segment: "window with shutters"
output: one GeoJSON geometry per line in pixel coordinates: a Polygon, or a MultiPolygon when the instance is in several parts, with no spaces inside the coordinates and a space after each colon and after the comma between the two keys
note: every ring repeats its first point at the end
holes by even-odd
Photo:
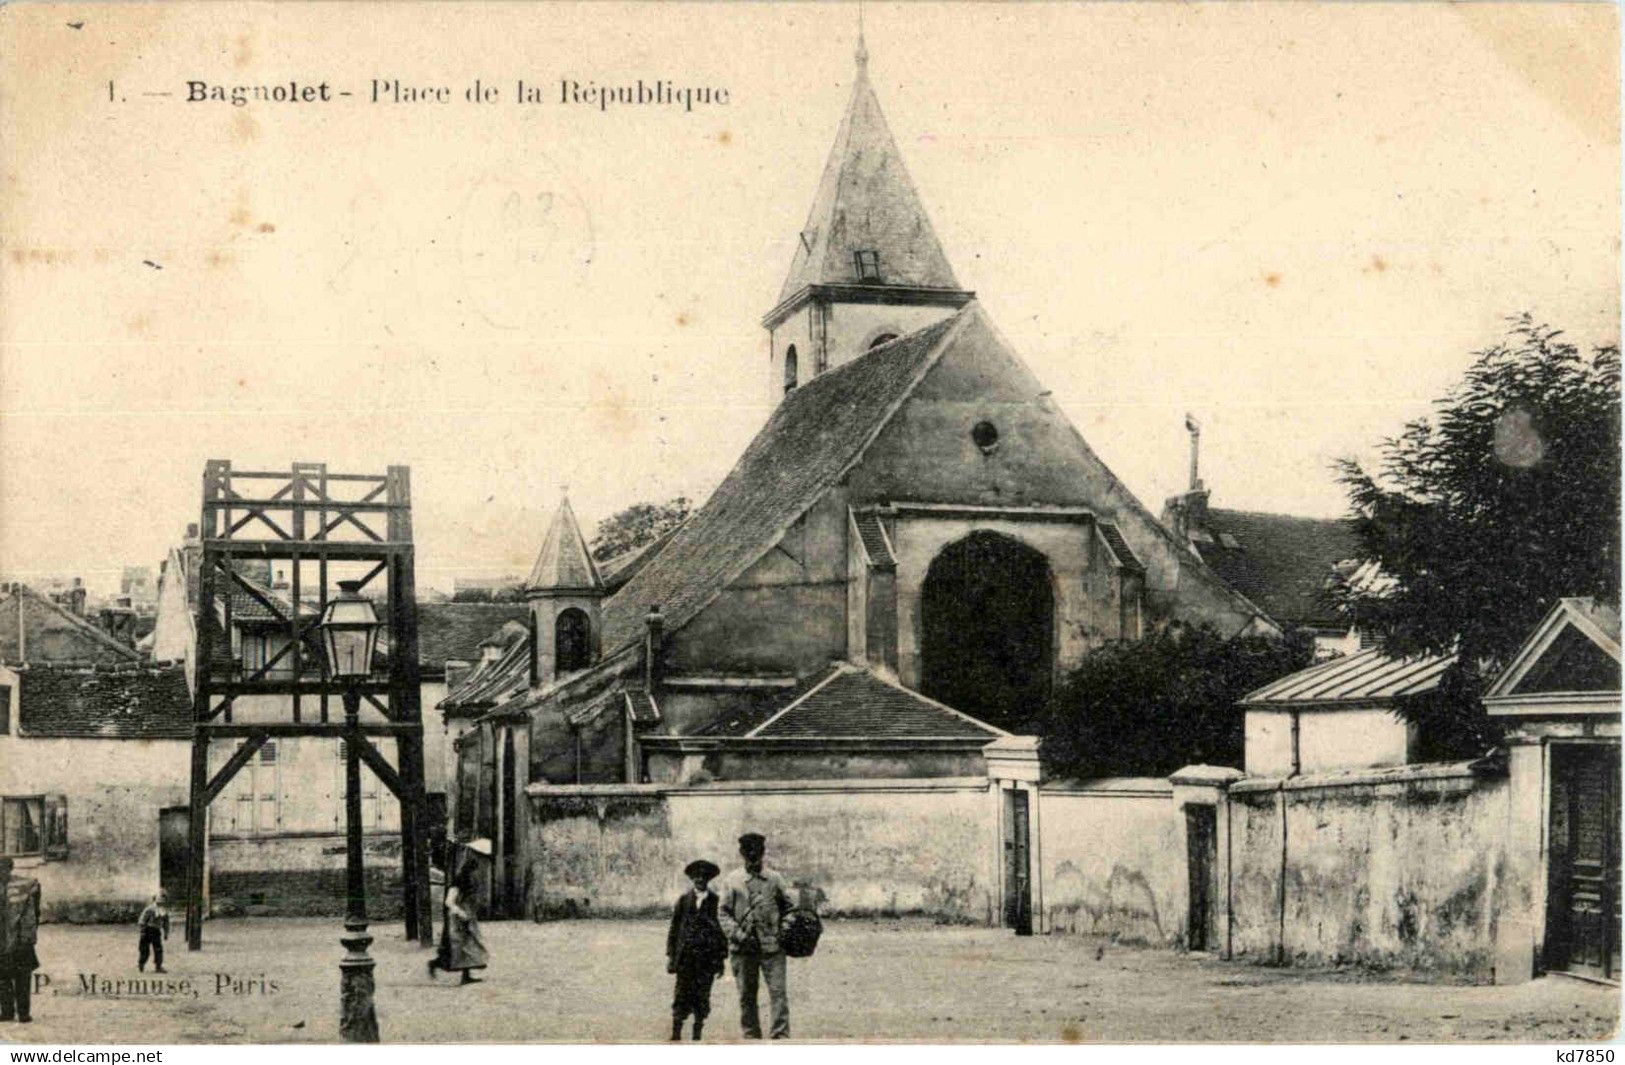
{"type": "Polygon", "coordinates": [[[230,798],[222,812],[226,815],[226,832],[232,835],[247,836],[273,835],[281,829],[281,752],[275,740],[267,740],[250,760],[238,772],[229,785],[230,798]]]}
{"type": "Polygon", "coordinates": [[[68,857],[68,833],[67,796],[56,794],[44,796],[43,807],[43,836],[44,853],[47,860],[62,859],[68,857]]]}
{"type": "Polygon", "coordinates": [[[12,857],[43,856],[45,839],[44,824],[45,797],[41,795],[29,796],[7,797],[0,799],[0,856],[12,857]]]}
{"type": "MultiPolygon", "coordinates": [[[[361,818],[363,830],[368,831],[394,827],[399,823],[394,805],[384,802],[384,788],[380,780],[363,761],[360,770],[361,800],[361,818]]],[[[337,754],[334,794],[336,798],[335,821],[336,830],[343,831],[346,826],[345,764],[347,744],[342,737],[336,746],[337,754]]]]}

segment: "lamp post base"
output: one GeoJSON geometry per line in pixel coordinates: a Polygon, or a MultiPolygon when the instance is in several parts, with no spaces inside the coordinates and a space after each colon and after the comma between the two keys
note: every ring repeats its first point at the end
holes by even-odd
{"type": "Polygon", "coordinates": [[[352,917],[345,920],[345,934],[340,938],[347,951],[341,963],[340,1037],[345,1042],[379,1043],[379,1032],[374,1003],[374,961],[366,952],[373,940],[365,920],[352,917]]]}

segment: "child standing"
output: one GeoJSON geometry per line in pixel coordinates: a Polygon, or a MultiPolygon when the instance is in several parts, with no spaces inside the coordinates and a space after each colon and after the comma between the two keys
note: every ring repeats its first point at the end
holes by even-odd
{"type": "Polygon", "coordinates": [[[693,886],[676,901],[667,940],[668,972],[676,975],[676,985],[672,1009],[671,1041],[681,1040],[683,1022],[691,1014],[694,1019],[691,1039],[700,1041],[705,1020],[709,1014],[712,983],[723,971],[728,947],[717,916],[718,897],[708,886],[719,872],[719,867],[705,859],[689,863],[684,872],[693,886]]]}
{"type": "Polygon", "coordinates": [[[143,910],[138,920],[139,942],[138,969],[144,972],[150,953],[155,963],[155,972],[162,973],[166,972],[163,964],[164,956],[163,942],[169,934],[170,918],[165,891],[160,890],[143,910]]]}

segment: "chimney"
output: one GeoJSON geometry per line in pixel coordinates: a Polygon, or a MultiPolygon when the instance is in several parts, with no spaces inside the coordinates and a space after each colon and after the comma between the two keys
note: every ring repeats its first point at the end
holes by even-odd
{"type": "Polygon", "coordinates": [[[1188,412],[1185,416],[1185,427],[1189,436],[1189,484],[1186,492],[1168,499],[1165,505],[1165,523],[1178,539],[1187,543],[1191,540],[1193,532],[1206,524],[1210,493],[1201,479],[1199,462],[1200,422],[1188,412]]]}
{"type": "Polygon", "coordinates": [[[135,614],[129,605],[130,597],[120,597],[115,601],[117,606],[100,610],[100,626],[106,634],[125,645],[133,647],[136,641],[135,632],[135,614]]]}
{"type": "Polygon", "coordinates": [[[273,577],[270,586],[273,591],[291,594],[291,582],[286,568],[273,570],[273,577]]]}
{"type": "Polygon", "coordinates": [[[646,618],[647,634],[645,650],[645,687],[648,692],[654,693],[662,680],[659,659],[663,643],[664,620],[658,605],[652,605],[646,618]]]}
{"type": "Polygon", "coordinates": [[[1189,436],[1190,445],[1189,482],[1188,491],[1193,493],[1202,490],[1203,486],[1199,473],[1199,456],[1200,424],[1194,416],[1188,413],[1185,416],[1185,426],[1189,436]]]}
{"type": "Polygon", "coordinates": [[[186,600],[195,610],[200,600],[200,585],[199,576],[201,568],[202,550],[199,524],[194,522],[187,525],[184,539],[179,552],[186,588],[186,600]]]}

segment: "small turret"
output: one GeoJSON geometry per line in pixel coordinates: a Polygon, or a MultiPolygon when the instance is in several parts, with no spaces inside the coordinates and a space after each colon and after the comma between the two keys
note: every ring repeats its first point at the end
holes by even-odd
{"type": "Polygon", "coordinates": [[[531,611],[532,656],[532,685],[545,686],[564,676],[591,666],[599,656],[601,645],[600,607],[605,591],[567,496],[556,512],[524,589],[531,611]]]}

